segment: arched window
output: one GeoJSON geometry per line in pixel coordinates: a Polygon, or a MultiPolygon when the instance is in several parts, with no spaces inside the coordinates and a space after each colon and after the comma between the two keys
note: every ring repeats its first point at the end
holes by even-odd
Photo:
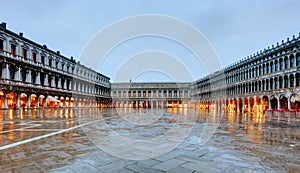
{"type": "Polygon", "coordinates": [[[267,63],[266,68],[266,74],[270,73],[270,67],[269,63],[267,63]]]}
{"type": "Polygon", "coordinates": [[[284,64],[282,59],[279,60],[279,66],[280,64],[279,69],[279,70],[283,70],[284,68],[284,64]]]}
{"type": "Polygon", "coordinates": [[[300,66],[300,54],[297,54],[296,57],[297,61],[296,59],[296,65],[299,66],[300,66]]]}
{"type": "Polygon", "coordinates": [[[271,73],[275,71],[275,66],[273,62],[271,60],[270,65],[271,67],[270,71],[271,73]]]}
{"type": "Polygon", "coordinates": [[[295,60],[294,55],[291,55],[290,58],[290,68],[294,67],[295,65],[295,60]]]}
{"type": "Polygon", "coordinates": [[[284,76],[284,88],[288,88],[289,86],[288,87],[289,81],[288,80],[288,76],[284,76]]]}
{"type": "Polygon", "coordinates": [[[284,65],[284,69],[290,68],[288,66],[289,61],[288,57],[285,57],[284,61],[285,61],[284,65]]]}
{"type": "Polygon", "coordinates": [[[283,88],[283,80],[281,76],[279,78],[279,87],[280,89],[283,88]]]}
{"type": "Polygon", "coordinates": [[[273,79],[271,77],[270,82],[270,90],[273,90],[273,79]]]}
{"type": "Polygon", "coordinates": [[[269,79],[267,79],[266,82],[266,90],[269,90],[269,79]]]}
{"type": "Polygon", "coordinates": [[[278,71],[279,67],[279,64],[277,60],[275,62],[275,71],[274,72],[278,71]]]}
{"type": "Polygon", "coordinates": [[[277,76],[274,80],[274,85],[275,83],[274,89],[278,89],[278,79],[277,76]]]}
{"type": "Polygon", "coordinates": [[[262,67],[260,65],[259,67],[259,76],[263,74],[262,71],[262,67]]]}
{"type": "Polygon", "coordinates": [[[298,72],[296,75],[296,85],[297,87],[300,86],[300,74],[298,72]]]}
{"type": "Polygon", "coordinates": [[[294,75],[292,73],[289,78],[290,80],[290,87],[294,87],[294,75]]]}

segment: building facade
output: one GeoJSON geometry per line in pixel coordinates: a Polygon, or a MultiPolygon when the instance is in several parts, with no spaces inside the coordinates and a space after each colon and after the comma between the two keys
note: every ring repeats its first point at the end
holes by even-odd
{"type": "Polygon", "coordinates": [[[219,108],[223,108],[229,111],[246,112],[262,112],[266,111],[289,112],[300,112],[300,56],[300,35],[297,37],[293,36],[292,39],[288,39],[270,47],[245,58],[213,74],[211,74],[204,78],[200,79],[193,83],[192,90],[193,104],[201,109],[219,108]]]}
{"type": "Polygon", "coordinates": [[[110,95],[110,85],[109,78],[89,68],[82,65],[74,60],[73,57],[69,58],[61,55],[59,51],[55,52],[47,48],[46,45],[40,45],[24,37],[23,33],[17,34],[7,29],[5,23],[0,24],[0,75],[1,79],[0,84],[0,108],[23,108],[50,107],[56,106],[65,107],[96,106],[108,106],[111,100],[110,95]]]}
{"type": "Polygon", "coordinates": [[[143,108],[150,108],[157,107],[161,108],[170,107],[189,107],[190,99],[190,83],[112,83],[111,86],[112,106],[115,107],[120,107],[143,108]]]}

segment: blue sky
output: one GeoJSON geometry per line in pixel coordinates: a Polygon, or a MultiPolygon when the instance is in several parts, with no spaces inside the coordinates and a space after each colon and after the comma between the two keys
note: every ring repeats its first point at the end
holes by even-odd
{"type": "MultiPolygon", "coordinates": [[[[220,59],[222,66],[228,65],[242,58],[278,42],[294,35],[298,36],[300,29],[300,24],[299,20],[300,12],[300,1],[296,0],[254,0],[250,1],[240,0],[209,0],[205,1],[195,0],[185,1],[167,0],[163,1],[159,0],[125,0],[121,1],[109,0],[105,1],[101,0],[86,1],[74,0],[32,0],[13,2],[0,0],[1,7],[0,14],[0,22],[7,22],[9,29],[15,32],[23,32],[24,36],[40,44],[45,44],[51,49],[55,51],[60,50],[62,54],[68,57],[72,56],[76,59],[79,57],[82,50],[89,40],[100,30],[106,26],[121,19],[135,15],[150,14],[160,14],[175,17],[192,25],[204,34],[216,51],[220,59]]],[[[132,42],[127,43],[111,53],[112,62],[105,62],[105,66],[97,69],[107,76],[112,77],[118,65],[116,61],[120,58],[129,56],[148,49],[158,49],[168,52],[186,60],[186,64],[190,69],[195,79],[205,75],[205,71],[201,70],[188,58],[190,55],[176,45],[165,40],[161,40],[150,38],[144,38],[146,41],[138,39],[132,42]],[[138,47],[129,51],[128,47],[138,47]]],[[[145,75],[143,79],[152,81],[156,79],[155,74],[145,75]]]]}

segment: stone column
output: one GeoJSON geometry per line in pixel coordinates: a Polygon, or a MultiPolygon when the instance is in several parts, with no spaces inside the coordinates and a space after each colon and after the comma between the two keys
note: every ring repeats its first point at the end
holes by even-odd
{"type": "Polygon", "coordinates": [[[7,104],[8,100],[8,93],[10,92],[4,92],[4,103],[3,108],[8,108],[8,102],[7,104]]]}
{"type": "Polygon", "coordinates": [[[17,100],[16,107],[19,108],[20,108],[20,95],[22,94],[17,92],[16,94],[17,100]]]}
{"type": "Polygon", "coordinates": [[[16,81],[20,81],[20,69],[21,71],[20,67],[16,67],[16,71],[15,78],[16,81]]]}
{"type": "Polygon", "coordinates": [[[51,81],[51,87],[55,87],[55,78],[56,77],[52,76],[51,81]]]}
{"type": "Polygon", "coordinates": [[[59,78],[58,81],[58,88],[62,88],[61,82],[61,78],[59,78]]]}
{"type": "Polygon", "coordinates": [[[9,71],[8,64],[5,64],[3,69],[2,67],[2,78],[5,79],[9,79],[9,71]]]}
{"type": "Polygon", "coordinates": [[[45,74],[44,83],[45,86],[48,86],[48,74],[45,74]]]}
{"type": "Polygon", "coordinates": [[[248,96],[248,113],[251,113],[251,109],[250,98],[248,96]]]}
{"type": "Polygon", "coordinates": [[[31,94],[28,94],[27,97],[27,108],[30,108],[30,100],[31,94]]]}
{"type": "Polygon", "coordinates": [[[36,78],[35,84],[40,85],[40,72],[35,72],[37,73],[36,78]]]}

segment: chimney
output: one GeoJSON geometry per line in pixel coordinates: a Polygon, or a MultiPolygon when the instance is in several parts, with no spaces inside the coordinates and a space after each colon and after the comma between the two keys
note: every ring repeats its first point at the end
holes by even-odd
{"type": "Polygon", "coordinates": [[[23,37],[23,33],[21,31],[19,34],[20,37],[23,37]]]}
{"type": "Polygon", "coordinates": [[[47,46],[46,45],[42,45],[44,46],[42,47],[47,49],[47,46]]]}
{"type": "Polygon", "coordinates": [[[1,30],[2,29],[6,29],[6,23],[4,22],[3,21],[0,25],[1,30]]]}
{"type": "Polygon", "coordinates": [[[60,55],[60,51],[57,51],[57,54],[60,55]]]}

